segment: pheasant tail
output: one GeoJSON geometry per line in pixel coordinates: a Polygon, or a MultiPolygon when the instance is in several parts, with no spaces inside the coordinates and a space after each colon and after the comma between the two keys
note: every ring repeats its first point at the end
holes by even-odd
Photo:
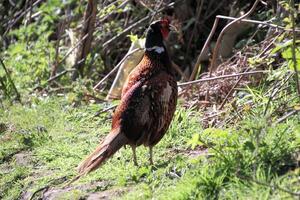
{"type": "Polygon", "coordinates": [[[116,129],[111,131],[93,153],[90,154],[78,167],[78,171],[80,175],[81,176],[86,174],[96,169],[102,164],[124,145],[127,144],[127,140],[126,136],[122,133],[121,134],[120,129],[116,129]]]}

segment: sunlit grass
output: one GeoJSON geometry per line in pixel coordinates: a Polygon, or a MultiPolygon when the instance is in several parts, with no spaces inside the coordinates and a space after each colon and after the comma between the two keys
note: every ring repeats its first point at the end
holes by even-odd
{"type": "MultiPolygon", "coordinates": [[[[275,126],[269,126],[263,122],[263,117],[247,120],[227,129],[202,129],[199,120],[199,113],[191,110],[185,110],[178,106],[174,120],[168,132],[158,145],[154,149],[154,156],[155,166],[149,166],[149,160],[148,149],[142,146],[137,149],[139,167],[133,166],[131,147],[123,148],[97,170],[73,183],[65,195],[70,199],[77,199],[87,196],[92,193],[105,191],[116,198],[131,199],[207,199],[213,198],[228,199],[262,199],[286,197],[293,199],[293,195],[276,188],[274,185],[296,192],[298,182],[294,170],[298,170],[293,157],[299,149],[299,126],[296,122],[297,118],[275,126]],[[207,152],[194,157],[188,155],[194,142],[196,146],[209,147],[207,152]],[[263,185],[252,181],[252,179],[267,184],[263,185]],[[260,141],[255,140],[259,135],[260,141]]],[[[99,117],[92,117],[103,106],[93,104],[76,107],[69,106],[64,98],[47,98],[40,101],[33,106],[23,106],[19,105],[9,106],[1,112],[1,120],[8,128],[1,132],[0,163],[0,195],[2,199],[18,199],[26,194],[30,196],[34,192],[45,187],[54,188],[62,188],[67,181],[76,175],[76,167],[99,143],[101,139],[109,132],[111,124],[110,113],[103,114],[99,117]],[[16,158],[20,153],[25,154],[29,160],[23,164],[16,158]]]]}

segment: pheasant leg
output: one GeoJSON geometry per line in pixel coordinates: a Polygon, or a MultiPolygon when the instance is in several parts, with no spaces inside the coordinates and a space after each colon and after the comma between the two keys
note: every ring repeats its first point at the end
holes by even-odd
{"type": "Polygon", "coordinates": [[[150,165],[153,165],[153,150],[152,152],[153,147],[151,145],[149,148],[149,159],[150,165]]]}
{"type": "Polygon", "coordinates": [[[138,166],[136,154],[136,147],[135,146],[131,146],[133,154],[133,161],[135,166],[138,166]]]}

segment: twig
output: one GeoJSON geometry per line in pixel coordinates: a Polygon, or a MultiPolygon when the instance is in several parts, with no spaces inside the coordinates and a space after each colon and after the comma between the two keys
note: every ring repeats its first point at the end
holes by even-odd
{"type": "Polygon", "coordinates": [[[31,200],[34,199],[35,196],[38,192],[43,191],[47,191],[50,187],[50,186],[54,184],[58,185],[54,182],[60,181],[58,182],[62,182],[57,184],[61,184],[67,181],[68,181],[67,178],[67,176],[63,176],[61,177],[55,178],[49,181],[48,184],[43,187],[42,187],[38,189],[33,193],[29,199],[31,200]]]}
{"type": "Polygon", "coordinates": [[[268,109],[271,102],[271,101],[280,90],[281,92],[281,89],[288,81],[292,76],[293,74],[292,72],[284,81],[278,88],[276,84],[274,85],[271,93],[268,100],[266,107],[264,111],[264,117],[266,114],[268,109]]]}
{"type": "Polygon", "coordinates": [[[203,56],[205,50],[208,46],[208,45],[210,42],[216,30],[218,24],[219,18],[215,18],[215,20],[213,26],[209,35],[200,53],[198,57],[192,73],[189,79],[189,81],[190,81],[194,80],[199,68],[202,56],[203,56]]]}
{"type": "MultiPolygon", "coordinates": [[[[236,82],[232,87],[225,97],[221,104],[219,108],[221,110],[224,106],[229,97],[232,93],[233,91],[240,82],[244,76],[242,75],[236,82]]],[[[246,72],[250,69],[248,67],[244,72],[246,72]]],[[[244,62],[246,61],[244,58],[244,62]]]]}
{"type": "Polygon", "coordinates": [[[15,90],[16,96],[16,101],[17,99],[20,103],[21,102],[20,95],[20,94],[17,89],[7,69],[2,59],[0,57],[0,61],[3,68],[7,76],[8,80],[11,84],[14,90],[15,90]]]}
{"type": "MultiPolygon", "coordinates": [[[[287,80],[291,77],[292,77],[295,72],[291,70],[290,70],[286,73],[286,77],[288,78],[284,79],[281,80],[285,80],[283,82],[289,81],[287,80]]],[[[264,93],[264,95],[269,97],[272,93],[273,88],[272,90],[272,88],[275,86],[271,87],[264,93]]]]}
{"type": "Polygon", "coordinates": [[[79,40],[76,44],[76,45],[73,46],[65,55],[58,63],[57,65],[60,65],[73,51],[87,38],[88,34],[87,34],[79,40]]]}
{"type": "Polygon", "coordinates": [[[51,73],[50,77],[52,77],[56,75],[57,67],[58,69],[59,57],[59,45],[62,38],[62,34],[64,29],[65,29],[65,24],[66,20],[61,20],[63,21],[59,22],[58,26],[57,35],[57,39],[55,43],[55,54],[54,58],[55,58],[53,63],[52,66],[51,73]]]}
{"type": "MultiPolygon", "coordinates": [[[[292,98],[292,95],[295,93],[292,91],[286,91],[286,94],[284,95],[282,95],[278,97],[273,99],[273,101],[277,101],[283,98],[290,97],[287,99],[289,99],[288,101],[294,100],[294,99],[298,98],[298,94],[297,96],[292,98]]],[[[292,86],[288,85],[286,86],[279,91],[280,92],[281,92],[290,88],[292,86]]]]}
{"type": "MultiPolygon", "coordinates": [[[[8,25],[8,27],[4,33],[2,37],[6,36],[6,35],[11,28],[26,14],[33,8],[30,7],[28,8],[17,17],[12,23],[8,25]]],[[[43,1],[44,0],[38,0],[31,6],[33,7],[37,6],[37,5],[43,1]]]]}
{"type": "MultiPolygon", "coordinates": [[[[113,10],[113,11],[108,13],[102,17],[98,20],[97,19],[97,24],[104,24],[106,20],[107,20],[113,15],[117,13],[117,11],[115,11],[123,8],[124,8],[127,3],[129,3],[129,0],[125,0],[127,1],[124,1],[119,5],[118,6],[116,5],[117,6],[116,9],[113,10]]],[[[110,4],[105,6],[102,8],[100,8],[104,10],[110,7],[120,1],[121,0],[116,0],[118,1],[115,1],[111,3],[110,4]]]]}
{"type": "Polygon", "coordinates": [[[292,33],[293,37],[292,41],[292,53],[293,67],[295,71],[295,77],[297,89],[298,95],[300,100],[300,87],[298,71],[297,67],[296,52],[296,39],[295,26],[295,22],[294,13],[296,13],[295,10],[294,0],[290,0],[290,7],[291,11],[290,12],[292,23],[292,33]]]}
{"type": "MultiPolygon", "coordinates": [[[[217,15],[214,22],[213,26],[209,35],[198,57],[195,66],[194,64],[194,69],[190,77],[189,81],[194,80],[197,73],[198,72],[201,60],[201,58],[203,55],[204,51],[207,47],[210,42],[211,39],[215,32],[216,28],[218,24],[219,19],[225,19],[232,20],[236,20],[237,18],[220,15],[217,15]]],[[[267,22],[263,22],[255,20],[242,19],[241,21],[265,25],[268,26],[288,31],[292,31],[289,29],[287,29],[283,27],[275,25],[276,24],[271,24],[267,22]]]]}
{"type": "Polygon", "coordinates": [[[159,13],[166,9],[167,8],[174,6],[175,2],[173,2],[169,4],[153,13],[152,14],[147,16],[143,18],[126,28],[120,33],[113,37],[107,41],[102,45],[103,47],[104,48],[105,48],[111,44],[113,42],[123,36],[127,34],[131,30],[139,25],[143,23],[151,17],[152,17],[158,13],[159,13]]]}
{"type": "MultiPolygon", "coordinates": [[[[205,22],[206,21],[217,12],[220,8],[220,7],[224,6],[224,3],[226,3],[226,0],[222,0],[221,2],[218,2],[217,6],[216,6],[213,8],[212,9],[210,5],[210,8],[206,9],[207,11],[205,14],[204,18],[202,20],[205,22]]],[[[209,1],[212,2],[214,1],[209,1]]]]}
{"type": "MultiPolygon", "coordinates": [[[[141,19],[125,29],[120,33],[109,40],[107,41],[102,45],[104,48],[119,38],[124,35],[132,29],[134,28],[145,21],[152,16],[153,18],[153,16],[169,7],[171,7],[176,3],[174,2],[173,2],[169,4],[155,12],[149,16],[147,16],[141,19]]],[[[96,89],[112,74],[117,70],[120,66],[127,58],[129,56],[139,50],[141,50],[141,48],[137,49],[136,49],[126,55],[111,71],[101,80],[95,85],[93,89],[95,90],[96,89]]],[[[178,2],[182,0],[179,0],[175,2],[178,2]]],[[[176,66],[174,64],[175,68],[176,70],[176,66]]],[[[181,72],[179,71],[178,71],[179,73],[181,72]]]]}
{"type": "Polygon", "coordinates": [[[224,75],[216,77],[212,77],[200,79],[199,80],[191,81],[183,83],[178,84],[179,87],[185,86],[197,83],[211,81],[215,80],[220,79],[230,78],[244,75],[249,75],[261,73],[267,73],[270,71],[266,70],[259,70],[257,71],[253,71],[240,73],[234,74],[224,75]]]}
{"type": "Polygon", "coordinates": [[[282,117],[277,120],[276,123],[276,124],[280,123],[284,121],[291,116],[297,113],[298,112],[300,111],[298,110],[292,110],[292,111],[288,113],[282,117]]]}
{"type": "Polygon", "coordinates": [[[178,73],[179,74],[180,74],[185,81],[188,80],[188,76],[187,78],[186,76],[179,66],[175,63],[172,61],[172,66],[178,73]]]}
{"type": "Polygon", "coordinates": [[[96,117],[103,113],[104,113],[117,107],[117,105],[112,105],[114,106],[111,106],[102,110],[98,111],[93,117],[96,117]]]}
{"type": "Polygon", "coordinates": [[[108,102],[106,100],[99,98],[94,95],[88,93],[84,93],[84,96],[90,98],[90,99],[94,99],[96,101],[104,103],[102,102],[108,102]]]}
{"type": "Polygon", "coordinates": [[[29,199],[30,200],[32,200],[38,192],[45,191],[46,191],[51,187],[48,185],[45,186],[38,189],[33,193],[29,199]]]}
{"type": "Polygon", "coordinates": [[[245,75],[241,75],[234,85],[232,87],[225,97],[220,106],[219,109],[220,111],[222,109],[227,101],[227,100],[232,93],[233,91],[240,82],[244,76],[245,75]]]}
{"type": "Polygon", "coordinates": [[[138,3],[147,9],[151,12],[154,13],[152,12],[156,12],[154,10],[142,1],[137,1],[137,3],[138,3]]]}
{"type": "Polygon", "coordinates": [[[75,65],[72,67],[76,69],[73,73],[71,78],[73,82],[74,81],[78,78],[79,75],[83,76],[84,70],[84,64],[87,56],[90,52],[93,38],[93,34],[95,29],[95,24],[97,11],[97,7],[98,1],[96,0],[88,0],[83,19],[84,23],[81,29],[81,38],[87,37],[83,41],[79,47],[77,52],[76,53],[75,61],[75,65]]]}
{"type": "Polygon", "coordinates": [[[264,49],[257,57],[259,58],[269,50],[269,49],[279,37],[280,36],[281,36],[283,32],[280,33],[275,37],[273,39],[264,49]]]}
{"type": "Polygon", "coordinates": [[[198,24],[202,10],[203,6],[204,0],[199,0],[201,1],[197,1],[196,16],[194,23],[194,26],[192,31],[190,35],[187,47],[187,50],[184,57],[185,57],[186,59],[189,54],[190,47],[192,43],[192,41],[194,37],[194,35],[197,29],[198,24]]]}
{"type": "Polygon", "coordinates": [[[136,48],[138,49],[135,49],[127,54],[112,70],[102,79],[92,88],[95,90],[111,75],[116,71],[117,71],[117,70],[126,59],[134,53],[140,50],[143,50],[140,48],[136,48]]]}
{"type": "Polygon", "coordinates": [[[249,11],[245,14],[229,23],[223,28],[217,40],[216,44],[214,48],[211,64],[210,71],[210,76],[211,76],[213,69],[214,71],[216,60],[218,53],[220,47],[221,41],[225,32],[234,24],[239,22],[241,20],[249,16],[255,9],[257,5],[260,1],[261,0],[256,0],[255,2],[249,11]]]}
{"type": "MultiPolygon", "coordinates": [[[[56,75],[49,78],[46,82],[47,83],[51,82],[64,75],[69,72],[71,72],[75,70],[76,69],[67,69],[61,72],[62,73],[56,74],[56,75]]],[[[38,88],[42,88],[42,85],[40,84],[36,86],[31,90],[34,91],[38,88]]],[[[60,87],[59,89],[61,89],[60,87]]],[[[57,85],[57,82],[56,83],[57,85]]]]}
{"type": "Polygon", "coordinates": [[[207,117],[201,119],[200,121],[202,122],[211,118],[216,117],[222,114],[228,112],[226,111],[221,111],[221,112],[207,116],[207,117]]]}
{"type": "Polygon", "coordinates": [[[61,72],[62,73],[57,74],[54,76],[53,76],[46,81],[49,82],[50,82],[60,77],[69,72],[71,72],[77,69],[68,69],[61,72]]]}
{"type": "MultiPolygon", "coordinates": [[[[26,1],[25,5],[25,9],[26,11],[28,7],[29,9],[28,13],[29,12],[28,20],[27,21],[25,17],[24,29],[25,28],[26,30],[26,28],[30,23],[32,16],[32,8],[33,0],[30,0],[26,1]]],[[[26,31],[25,33],[26,49],[27,50],[28,50],[29,44],[29,35],[26,31]]]]}
{"type": "MultiPolygon", "coordinates": [[[[248,17],[255,9],[257,5],[260,1],[261,0],[256,0],[255,2],[249,11],[245,14],[229,23],[223,28],[218,38],[215,46],[213,52],[212,58],[211,65],[209,69],[209,76],[210,78],[215,67],[216,59],[218,55],[219,50],[224,33],[233,25],[236,23],[237,23],[242,19],[248,17]]],[[[208,100],[209,96],[209,90],[210,88],[208,86],[205,99],[208,100]]]]}
{"type": "MultiPolygon", "coordinates": [[[[280,29],[285,31],[289,31],[289,32],[293,31],[293,29],[289,29],[285,28],[285,27],[270,23],[266,21],[251,20],[249,19],[241,19],[240,21],[244,22],[248,22],[250,23],[264,25],[269,27],[274,28],[280,29]]],[[[232,20],[236,20],[237,18],[221,15],[217,15],[216,17],[218,18],[232,20]]],[[[295,29],[296,32],[300,32],[300,29],[295,29]]]]}

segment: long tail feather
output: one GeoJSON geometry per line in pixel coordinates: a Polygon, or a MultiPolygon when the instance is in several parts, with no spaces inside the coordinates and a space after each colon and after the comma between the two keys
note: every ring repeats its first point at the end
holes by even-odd
{"type": "Polygon", "coordinates": [[[96,150],[87,157],[78,167],[79,176],[82,176],[96,169],[102,164],[124,145],[127,144],[127,140],[126,136],[122,133],[118,130],[114,130],[109,133],[103,141],[96,149],[96,150]]]}

